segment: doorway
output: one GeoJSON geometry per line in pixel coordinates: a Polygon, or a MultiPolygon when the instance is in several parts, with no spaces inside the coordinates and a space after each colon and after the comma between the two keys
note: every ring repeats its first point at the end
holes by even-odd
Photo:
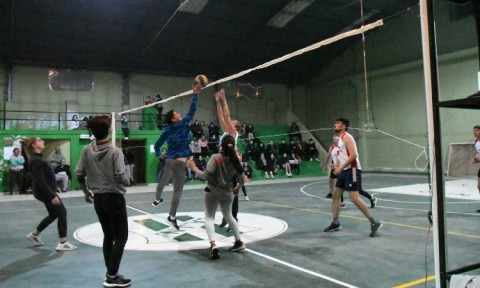
{"type": "Polygon", "coordinates": [[[122,148],[128,148],[129,152],[134,156],[134,164],[133,177],[136,183],[146,183],[146,139],[122,139],[120,144],[122,148]]]}

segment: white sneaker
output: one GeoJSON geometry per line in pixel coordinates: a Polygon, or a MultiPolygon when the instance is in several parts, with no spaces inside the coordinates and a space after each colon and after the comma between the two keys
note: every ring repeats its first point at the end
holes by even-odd
{"type": "Polygon", "coordinates": [[[270,174],[271,178],[275,178],[274,174],[272,173],[274,172],[270,172],[270,174]]]}
{"type": "Polygon", "coordinates": [[[250,200],[248,196],[246,196],[245,199],[246,201],[250,201],[250,200]]]}
{"type": "Polygon", "coordinates": [[[64,242],[66,243],[58,243],[56,247],[56,250],[59,251],[72,251],[77,249],[78,247],[74,245],[73,245],[68,241],[64,242]]]}
{"type": "Polygon", "coordinates": [[[265,172],[265,176],[268,180],[269,178],[268,172],[265,172]]]}
{"type": "Polygon", "coordinates": [[[38,235],[36,236],[31,233],[30,232],[27,236],[26,234],[26,238],[31,241],[36,245],[34,246],[40,246],[44,245],[44,242],[42,242],[40,237],[38,235]]]}

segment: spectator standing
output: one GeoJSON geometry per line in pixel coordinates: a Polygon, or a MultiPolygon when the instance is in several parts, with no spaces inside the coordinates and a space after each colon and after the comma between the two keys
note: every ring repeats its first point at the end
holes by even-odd
{"type": "Polygon", "coordinates": [[[10,157],[9,161],[10,183],[10,195],[13,195],[15,186],[17,186],[20,195],[21,194],[25,194],[23,182],[24,167],[25,161],[24,157],[20,154],[20,149],[18,148],[14,148],[13,151],[13,155],[10,157]]]}
{"type": "Polygon", "coordinates": [[[78,130],[80,125],[78,118],[78,116],[77,115],[73,115],[72,118],[69,123],[69,130],[78,130]]]}
{"type": "Polygon", "coordinates": [[[121,117],[121,127],[124,137],[125,140],[128,140],[129,138],[129,130],[128,119],[126,115],[124,114],[122,114],[121,117]]]}

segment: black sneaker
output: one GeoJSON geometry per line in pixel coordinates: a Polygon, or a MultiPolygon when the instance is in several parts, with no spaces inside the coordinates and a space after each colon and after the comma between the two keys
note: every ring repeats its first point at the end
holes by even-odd
{"type": "Polygon", "coordinates": [[[223,218],[221,224],[218,226],[222,228],[226,226],[227,224],[227,220],[226,222],[225,218],[223,218]]]}
{"type": "Polygon", "coordinates": [[[176,219],[171,219],[170,215],[169,217],[168,215],[167,220],[171,226],[173,226],[175,229],[180,230],[180,229],[177,223],[176,219]]]}
{"type": "Polygon", "coordinates": [[[346,205],[343,201],[341,204],[341,208],[346,208],[346,205]]]}
{"type": "Polygon", "coordinates": [[[475,212],[480,213],[480,209],[475,212]]]}
{"type": "Polygon", "coordinates": [[[152,202],[152,206],[155,207],[159,205],[159,204],[163,202],[163,199],[159,199],[161,200],[155,200],[152,202]]]}
{"type": "Polygon", "coordinates": [[[332,198],[333,194],[332,196],[332,193],[328,193],[326,196],[326,198],[332,198]]]}
{"type": "Polygon", "coordinates": [[[341,226],[340,223],[335,224],[335,223],[332,222],[328,227],[324,229],[324,232],[330,232],[337,231],[341,230],[341,226]]]}
{"type": "Polygon", "coordinates": [[[109,276],[107,276],[103,284],[106,287],[126,287],[130,286],[131,282],[131,279],[128,279],[121,275],[118,274],[113,277],[109,276]]]}
{"type": "Polygon", "coordinates": [[[381,228],[382,227],[382,223],[378,221],[374,224],[371,224],[371,230],[370,237],[375,237],[377,233],[381,228]]]}
{"type": "Polygon", "coordinates": [[[377,199],[378,198],[372,197],[372,199],[370,199],[371,204],[371,208],[375,208],[376,207],[377,199]]]}
{"type": "Polygon", "coordinates": [[[214,244],[212,244],[211,247],[211,258],[212,260],[216,260],[220,258],[219,254],[219,250],[217,246],[214,244]]]}
{"type": "Polygon", "coordinates": [[[243,250],[247,247],[245,245],[242,241],[238,240],[237,240],[232,247],[228,249],[230,252],[234,252],[238,251],[243,250]]]}

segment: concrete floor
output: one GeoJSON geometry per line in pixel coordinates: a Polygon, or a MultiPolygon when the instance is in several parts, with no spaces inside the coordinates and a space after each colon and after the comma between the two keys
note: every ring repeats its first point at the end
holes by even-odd
{"type": "MultiPolygon", "coordinates": [[[[155,185],[129,187],[126,197],[129,215],[131,219],[129,241],[119,271],[132,279],[132,287],[434,287],[434,280],[425,281],[425,277],[434,275],[434,264],[432,234],[427,217],[430,199],[422,194],[422,188],[407,185],[425,185],[427,177],[379,174],[363,174],[364,189],[370,191],[379,199],[377,207],[371,211],[384,225],[377,238],[369,238],[369,223],[357,208],[347,201],[347,208],[341,210],[342,231],[329,233],[322,230],[331,223],[330,200],[324,198],[328,191],[327,177],[264,180],[249,183],[248,192],[251,201],[240,201],[239,222],[248,249],[236,254],[226,251],[232,240],[229,234],[219,229],[219,240],[222,244],[219,261],[208,260],[208,240],[197,240],[205,235],[201,223],[203,208],[203,184],[186,186],[178,215],[190,215],[192,220],[185,220],[181,233],[173,233],[163,226],[170,204],[171,188],[166,189],[164,203],[158,207],[151,207],[155,185]],[[284,227],[270,232],[277,223],[284,223],[284,227]],[[147,243],[135,244],[140,237],[148,239],[147,243]],[[254,234],[260,229],[267,234],[254,234]],[[194,238],[185,240],[186,234],[194,238]]],[[[25,236],[46,214],[44,206],[29,195],[0,196],[0,219],[2,226],[0,237],[0,287],[102,287],[105,270],[101,248],[94,243],[86,244],[86,237],[101,239],[101,232],[83,233],[98,221],[92,206],[84,202],[79,190],[60,194],[68,211],[68,234],[71,242],[80,247],[74,252],[55,252],[57,231],[55,222],[41,234],[46,246],[32,247],[25,236]]],[[[480,206],[480,199],[474,183],[461,185],[471,196],[447,198],[447,221],[450,270],[478,262],[480,237],[478,221],[480,214],[475,212],[480,206]]]]}

